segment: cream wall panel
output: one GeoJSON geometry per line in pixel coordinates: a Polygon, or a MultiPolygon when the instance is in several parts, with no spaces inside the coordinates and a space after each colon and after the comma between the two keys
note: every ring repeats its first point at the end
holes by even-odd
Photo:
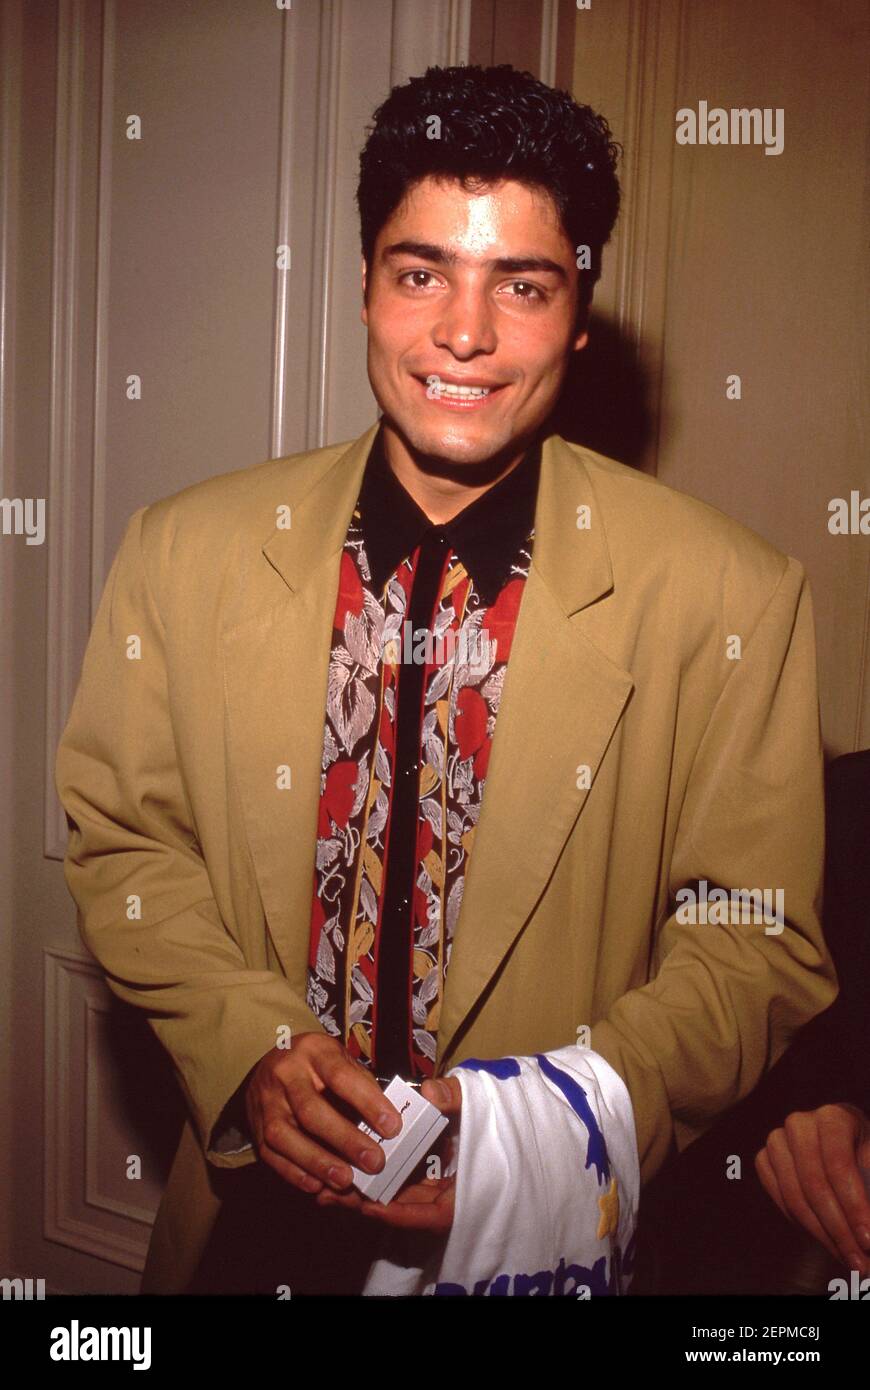
{"type": "Polygon", "coordinates": [[[867,430],[866,268],[868,131],[867,11],[861,0],[820,7],[773,0],[762,6],[711,1],[686,7],[678,105],[758,106],[784,109],[784,151],[769,157],[758,146],[678,146],[674,160],[674,208],[665,350],[667,364],[658,476],[677,487],[697,494],[749,525],[806,565],[813,589],[817,622],[823,730],[829,753],[844,752],[868,742],[866,625],[870,542],[866,536],[832,536],[827,529],[829,501],[855,490],[870,496],[867,430]],[[732,372],[742,376],[742,401],[725,400],[725,377],[732,372]]]}
{"type": "Polygon", "coordinates": [[[870,646],[867,629],[870,555],[867,536],[830,536],[828,502],[856,490],[870,496],[867,436],[866,238],[868,43],[866,9],[859,0],[818,7],[789,0],[706,0],[703,5],[670,0],[617,0],[576,15],[574,95],[603,111],[624,147],[622,212],[596,295],[592,341],[581,367],[599,380],[611,413],[577,420],[577,433],[592,443],[721,508],[805,563],[813,590],[817,622],[823,733],[829,755],[870,744],[870,646]],[[784,153],[766,156],[761,146],[676,146],[675,111],[703,100],[714,105],[784,108],[784,153]],[[726,400],[726,376],[742,377],[742,400],[726,400]],[[605,372],[595,361],[595,334],[604,341],[605,372]]]}
{"type": "Polygon", "coordinates": [[[110,155],[110,177],[101,192],[107,208],[102,263],[105,279],[104,404],[105,567],[134,508],[208,476],[261,461],[269,455],[272,394],[274,285],[281,102],[282,13],[273,6],[240,6],[231,0],[185,1],[155,11],[132,0],[117,0],[109,58],[110,84],[103,135],[110,155]],[[126,135],[130,116],[141,117],[143,138],[131,141],[126,135]],[[142,399],[127,399],[127,378],[141,377],[142,399]]]}

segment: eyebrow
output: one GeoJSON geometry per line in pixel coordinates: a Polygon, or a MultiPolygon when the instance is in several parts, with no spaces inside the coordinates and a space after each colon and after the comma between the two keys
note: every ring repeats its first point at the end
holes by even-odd
{"type": "MultiPolygon", "coordinates": [[[[567,279],[563,266],[545,257],[521,256],[517,257],[499,257],[482,262],[484,268],[502,273],[524,273],[533,272],[554,274],[564,283],[567,279]]],[[[439,245],[409,240],[403,240],[387,246],[382,253],[384,259],[407,255],[416,257],[436,264],[453,265],[462,264],[462,258],[447,248],[439,245]]]]}

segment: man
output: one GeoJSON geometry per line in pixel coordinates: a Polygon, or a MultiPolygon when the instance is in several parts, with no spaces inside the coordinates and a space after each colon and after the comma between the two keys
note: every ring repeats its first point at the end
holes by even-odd
{"type": "Polygon", "coordinates": [[[433,1172],[383,1208],[352,1190],[350,1164],[379,1169],[383,1154],[356,1128],[360,1118],[385,1137],[399,1122],[374,1078],[399,1072],[462,1126],[459,1082],[435,1082],[462,1059],[542,1054],[580,1038],[616,1070],[631,1095],[643,1181],[753,1087],[800,1026],[831,1002],[837,986],[818,920],[823,842],[822,770],[811,602],[802,566],[721,513],[547,431],[571,355],[585,347],[590,294],[619,205],[614,151],[604,119],[523,74],[504,69],[435,69],[389,94],[361,156],[360,204],[369,376],[383,419],[356,441],[217,477],[134,513],[109,576],[56,766],[59,792],[72,824],[66,871],[86,940],[119,997],[144,1010],[176,1068],[190,1113],[153,1235],[143,1290],[357,1290],[386,1230],[404,1228],[410,1243],[443,1240],[453,1221],[454,1184],[433,1172]],[[767,923],[686,913],[676,894],[780,891],[785,909],[767,923]],[[409,632],[488,638],[483,655],[395,652],[409,632]]]}

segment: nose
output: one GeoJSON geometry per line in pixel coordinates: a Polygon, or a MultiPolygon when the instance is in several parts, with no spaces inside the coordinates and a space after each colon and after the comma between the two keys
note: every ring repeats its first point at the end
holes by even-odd
{"type": "Polygon", "coordinates": [[[495,351],[497,344],[492,308],[484,289],[471,286],[456,287],[442,305],[441,312],[432,330],[433,345],[448,349],[454,357],[460,360],[467,360],[481,353],[489,354],[495,351]]]}

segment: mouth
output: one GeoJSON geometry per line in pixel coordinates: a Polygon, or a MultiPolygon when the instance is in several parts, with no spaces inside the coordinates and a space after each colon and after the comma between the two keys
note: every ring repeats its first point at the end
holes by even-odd
{"type": "Polygon", "coordinates": [[[451,381],[443,377],[438,377],[429,384],[428,377],[414,377],[424,391],[424,397],[434,405],[450,409],[469,410],[482,409],[506,387],[501,384],[470,381],[466,382],[451,381]]]}

